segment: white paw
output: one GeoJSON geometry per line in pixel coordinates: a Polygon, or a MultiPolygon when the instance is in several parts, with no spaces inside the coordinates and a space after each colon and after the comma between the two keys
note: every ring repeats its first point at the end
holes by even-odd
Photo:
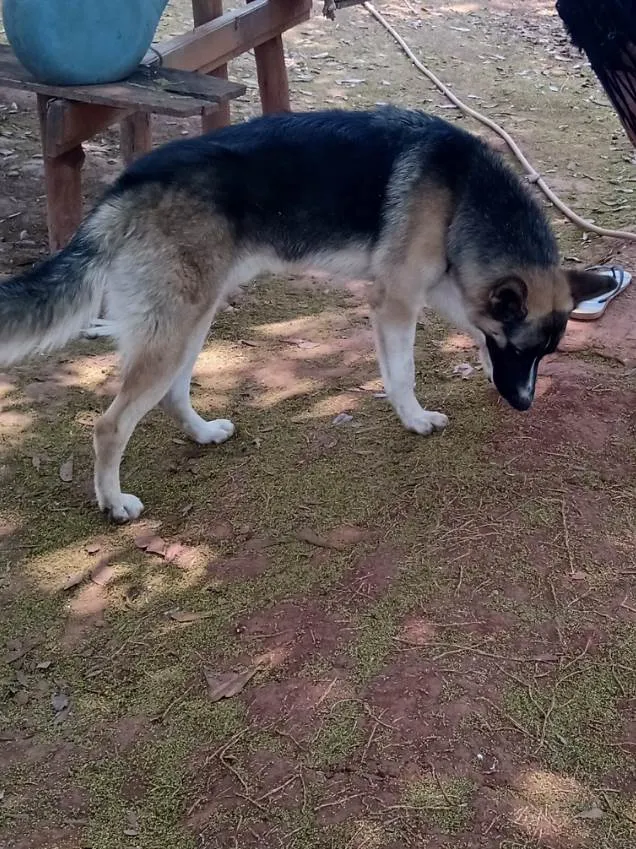
{"type": "Polygon", "coordinates": [[[116,335],[116,324],[110,320],[104,319],[95,319],[89,326],[82,331],[82,337],[89,339],[95,339],[101,337],[111,337],[116,335]]]}
{"type": "Polygon", "coordinates": [[[492,363],[488,349],[484,346],[479,346],[479,358],[484,374],[491,383],[493,382],[493,368],[492,363]]]}
{"type": "Polygon", "coordinates": [[[421,435],[429,435],[436,430],[443,430],[448,425],[449,421],[447,416],[441,413],[433,411],[428,411],[421,409],[420,411],[411,415],[402,417],[402,422],[407,429],[412,431],[421,435]]]}
{"type": "Polygon", "coordinates": [[[223,419],[218,419],[202,423],[193,436],[196,442],[200,444],[221,444],[230,438],[235,433],[235,426],[231,421],[223,419]]]}
{"type": "Polygon", "coordinates": [[[117,524],[123,524],[138,518],[144,509],[144,505],[139,498],[132,494],[122,493],[118,503],[103,506],[102,509],[108,513],[110,519],[117,524]]]}

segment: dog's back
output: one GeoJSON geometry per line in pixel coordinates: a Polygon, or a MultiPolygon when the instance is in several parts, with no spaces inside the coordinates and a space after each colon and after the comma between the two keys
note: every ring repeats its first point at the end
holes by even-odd
{"type": "Polygon", "coordinates": [[[462,183],[480,144],[474,137],[433,116],[386,107],[375,112],[332,111],[264,117],[194,139],[169,144],[134,164],[113,188],[113,195],[126,195],[148,185],[160,186],[165,191],[183,191],[207,203],[229,221],[238,244],[267,244],[285,260],[294,261],[313,250],[326,250],[350,242],[371,247],[380,238],[387,211],[388,193],[400,161],[407,157],[410,165],[396,180],[411,183],[422,173],[454,192],[462,183]]]}

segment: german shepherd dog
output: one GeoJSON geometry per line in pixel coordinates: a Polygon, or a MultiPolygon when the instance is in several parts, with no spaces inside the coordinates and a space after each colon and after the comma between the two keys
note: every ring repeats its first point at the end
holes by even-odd
{"type": "Polygon", "coordinates": [[[262,117],[197,138],[177,141],[155,150],[129,167],[89,214],[67,247],[31,270],[0,285],[0,363],[10,364],[32,353],[49,351],[80,335],[103,307],[116,332],[122,359],[122,384],[118,395],[94,426],[95,488],[99,507],[118,523],[137,518],[144,507],[139,498],[121,492],[119,471],[123,452],[139,420],[159,403],[195,442],[220,444],[234,433],[234,424],[224,419],[206,421],[193,410],[190,400],[191,373],[218,307],[231,290],[270,270],[319,268],[346,277],[366,278],[372,283],[370,300],[379,366],[388,398],[404,427],[424,436],[447,426],[445,414],[424,410],[414,395],[415,372],[413,350],[418,314],[426,305],[475,339],[487,373],[500,393],[515,409],[526,410],[532,404],[538,363],[556,348],[575,304],[609,290],[613,282],[604,276],[561,269],[555,240],[544,214],[517,177],[489,147],[476,137],[434,116],[389,107],[367,112],[331,111],[262,117]]]}

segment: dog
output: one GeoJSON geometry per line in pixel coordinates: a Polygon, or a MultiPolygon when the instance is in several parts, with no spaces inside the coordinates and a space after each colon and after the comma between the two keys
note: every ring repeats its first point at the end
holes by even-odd
{"type": "Polygon", "coordinates": [[[608,277],[560,268],[556,241],[543,211],[504,160],[476,136],[423,112],[386,107],[370,111],[325,111],[267,116],[158,148],[129,166],[85,219],[67,247],[30,270],[0,284],[0,363],[6,364],[65,345],[98,317],[103,302],[123,359],[121,390],[94,427],[95,491],[99,508],[120,524],[137,518],[144,508],[138,497],[120,491],[120,462],[134,428],[150,409],[160,404],[198,444],[222,443],[235,433],[232,421],[202,419],[190,403],[190,376],[217,309],[230,292],[265,272],[319,268],[343,277],[367,278],[378,361],[387,397],[404,427],[424,436],[447,427],[445,414],[424,409],[415,397],[414,345],[417,316],[426,305],[476,340],[486,372],[503,398],[520,411],[531,407],[539,360],[556,349],[572,309],[581,301],[610,290],[608,277]]]}

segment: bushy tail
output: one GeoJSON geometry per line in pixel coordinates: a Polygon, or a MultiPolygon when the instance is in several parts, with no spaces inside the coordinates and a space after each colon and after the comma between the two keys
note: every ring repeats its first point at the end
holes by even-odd
{"type": "Polygon", "coordinates": [[[79,336],[81,332],[99,313],[105,285],[105,261],[95,237],[84,225],[64,249],[25,273],[0,282],[0,365],[7,365],[23,359],[33,353],[41,353],[61,347],[69,341],[79,336]]]}

